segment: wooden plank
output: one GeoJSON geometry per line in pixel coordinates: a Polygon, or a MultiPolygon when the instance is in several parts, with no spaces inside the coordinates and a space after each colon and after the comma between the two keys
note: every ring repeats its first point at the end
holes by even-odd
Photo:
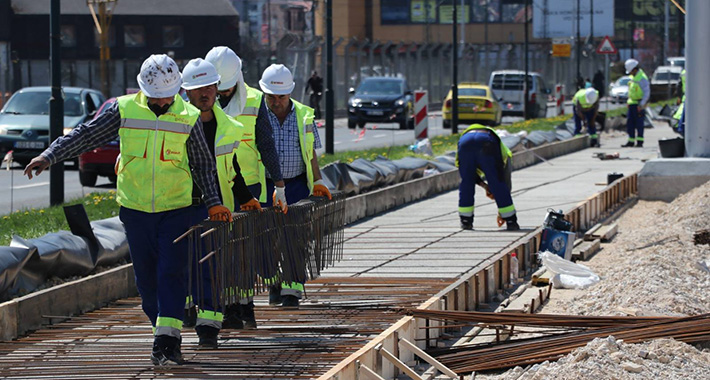
{"type": "Polygon", "coordinates": [[[380,346],[379,349],[380,354],[389,361],[395,366],[401,370],[408,376],[415,380],[425,380],[403,362],[391,353],[384,348],[380,346]]]}
{"type": "Polygon", "coordinates": [[[592,241],[585,241],[584,243],[573,249],[572,256],[572,261],[585,261],[589,260],[592,256],[600,250],[600,246],[601,240],[597,239],[592,241]]]}
{"type": "Polygon", "coordinates": [[[603,225],[599,224],[595,225],[585,232],[584,237],[584,241],[588,241],[594,240],[600,237],[596,236],[596,231],[603,225]]]}
{"type": "Polygon", "coordinates": [[[533,277],[532,282],[533,285],[538,286],[548,285],[552,276],[552,274],[543,267],[540,271],[542,272],[536,277],[533,277]]]}
{"type": "Polygon", "coordinates": [[[611,223],[613,224],[602,226],[597,232],[598,236],[599,234],[602,242],[609,242],[615,236],[618,231],[618,227],[616,223],[611,223]]]}
{"type": "Polygon", "coordinates": [[[418,356],[437,369],[445,375],[450,377],[454,379],[458,379],[458,375],[450,369],[409,341],[403,338],[398,341],[403,347],[413,352],[417,356],[418,356]]]}
{"type": "Polygon", "coordinates": [[[365,365],[363,364],[359,364],[358,369],[359,373],[362,377],[360,378],[375,380],[385,380],[384,378],[379,375],[374,371],[365,365]]]}
{"type": "Polygon", "coordinates": [[[533,287],[526,290],[522,295],[511,302],[502,312],[514,312],[529,313],[537,309],[547,298],[549,294],[549,288],[541,288],[533,287]]]}

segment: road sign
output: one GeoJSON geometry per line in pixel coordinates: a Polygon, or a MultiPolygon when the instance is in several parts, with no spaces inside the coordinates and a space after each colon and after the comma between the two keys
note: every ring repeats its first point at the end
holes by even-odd
{"type": "Polygon", "coordinates": [[[605,36],[604,38],[598,47],[597,46],[596,53],[599,54],[617,54],[617,50],[615,46],[613,44],[608,36],[605,36]]]}
{"type": "Polygon", "coordinates": [[[571,55],[571,44],[567,43],[568,44],[553,44],[552,47],[552,56],[555,57],[570,57],[571,55]]]}
{"type": "Polygon", "coordinates": [[[418,139],[428,138],[428,95],[427,91],[418,90],[414,92],[415,99],[414,106],[415,122],[414,120],[415,128],[415,138],[418,139]]]}

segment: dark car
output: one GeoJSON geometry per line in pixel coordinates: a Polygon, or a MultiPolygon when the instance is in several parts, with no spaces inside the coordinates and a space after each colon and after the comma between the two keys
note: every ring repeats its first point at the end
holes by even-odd
{"type": "MultiPolygon", "coordinates": [[[[7,151],[12,150],[14,160],[23,166],[27,165],[31,160],[42,152],[49,145],[49,101],[51,97],[51,87],[28,87],[15,92],[0,112],[0,155],[4,155],[7,151]]],[[[105,99],[99,91],[84,88],[67,87],[63,89],[64,99],[64,135],[79,124],[89,120],[94,116],[99,105],[103,103],[105,99]]]]}
{"type": "MultiPolygon", "coordinates": [[[[116,182],[116,175],[114,171],[115,162],[120,151],[119,142],[119,138],[106,145],[84,153],[79,156],[79,178],[82,186],[95,186],[98,176],[104,176],[114,183],[116,182]]],[[[99,109],[94,118],[97,118],[113,105],[118,99],[112,98],[102,104],[99,109]]]]}
{"type": "Polygon", "coordinates": [[[409,89],[406,82],[403,78],[387,77],[370,77],[363,80],[357,89],[350,89],[351,96],[348,102],[348,127],[353,129],[357,126],[363,127],[368,122],[393,123],[399,123],[400,129],[414,128],[414,121],[412,93],[409,89]]]}

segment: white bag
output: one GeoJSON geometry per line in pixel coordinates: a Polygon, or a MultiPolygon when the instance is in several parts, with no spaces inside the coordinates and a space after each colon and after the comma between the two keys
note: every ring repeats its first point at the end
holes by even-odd
{"type": "Polygon", "coordinates": [[[554,288],[580,289],[584,289],[600,281],[600,277],[594,273],[591,269],[581,264],[572,263],[551,252],[546,251],[538,253],[545,268],[553,274],[551,280],[554,288]]]}

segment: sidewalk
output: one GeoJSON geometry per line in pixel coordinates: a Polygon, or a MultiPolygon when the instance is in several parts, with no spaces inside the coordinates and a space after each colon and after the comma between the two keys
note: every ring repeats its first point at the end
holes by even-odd
{"type": "Polygon", "coordinates": [[[496,226],[497,206],[478,188],[476,192],[474,231],[460,230],[457,211],[458,191],[452,191],[423,201],[417,202],[355,224],[346,229],[343,260],[322,272],[322,277],[390,277],[455,278],[480,264],[542,224],[548,208],[567,211],[607,185],[607,174],[616,172],[628,175],[641,170],[645,161],[658,157],[658,139],[676,136],[665,123],[657,123],[655,128],[645,130],[645,146],[641,148],[620,148],[627,140],[626,134],[619,132],[601,134],[601,148],[590,148],[551,160],[513,173],[513,197],[522,231],[508,232],[496,226]],[[592,156],[596,153],[608,153],[620,152],[621,159],[603,161],[592,156]]]}

